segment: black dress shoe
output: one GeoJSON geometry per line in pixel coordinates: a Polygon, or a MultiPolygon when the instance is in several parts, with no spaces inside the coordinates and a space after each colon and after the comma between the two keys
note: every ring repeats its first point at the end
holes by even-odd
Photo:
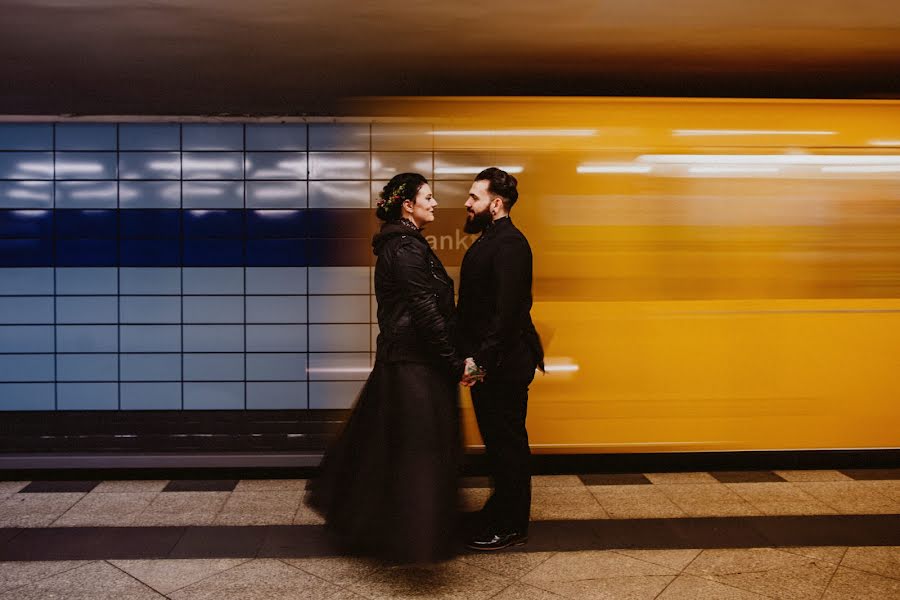
{"type": "Polygon", "coordinates": [[[506,533],[494,532],[489,532],[470,539],[466,544],[467,548],[478,551],[492,551],[501,549],[512,546],[524,545],[528,539],[526,534],[515,532],[506,533]]]}

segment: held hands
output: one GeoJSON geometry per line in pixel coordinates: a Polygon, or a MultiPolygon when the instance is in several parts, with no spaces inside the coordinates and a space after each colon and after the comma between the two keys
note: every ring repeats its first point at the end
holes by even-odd
{"type": "Polygon", "coordinates": [[[474,359],[470,357],[465,360],[465,369],[460,384],[467,387],[471,387],[477,383],[481,382],[484,378],[486,373],[482,368],[475,364],[474,359]]]}

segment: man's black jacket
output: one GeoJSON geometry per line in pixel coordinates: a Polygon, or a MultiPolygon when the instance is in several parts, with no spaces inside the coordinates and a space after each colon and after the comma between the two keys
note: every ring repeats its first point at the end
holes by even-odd
{"type": "Polygon", "coordinates": [[[543,352],[540,340],[531,319],[532,295],[532,253],[527,240],[507,216],[495,221],[471,246],[463,259],[460,276],[460,289],[457,309],[460,353],[464,356],[472,356],[477,364],[486,370],[489,379],[531,380],[536,366],[543,368],[543,352]]]}
{"type": "Polygon", "coordinates": [[[457,353],[453,343],[454,307],[454,285],[440,261],[416,227],[410,222],[401,220],[385,224],[372,242],[377,258],[374,277],[375,291],[378,305],[377,316],[380,331],[377,342],[376,360],[386,362],[413,362],[434,364],[443,370],[455,381],[460,381],[464,368],[464,361],[457,353]]]}

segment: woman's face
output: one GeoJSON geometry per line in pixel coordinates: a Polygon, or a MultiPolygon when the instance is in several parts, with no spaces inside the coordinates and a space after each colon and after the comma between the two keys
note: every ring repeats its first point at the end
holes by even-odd
{"type": "Polygon", "coordinates": [[[412,212],[407,214],[409,219],[418,227],[421,228],[435,219],[434,208],[438,206],[438,202],[434,197],[431,188],[426,182],[419,189],[414,201],[406,201],[406,206],[410,208],[412,212]]]}

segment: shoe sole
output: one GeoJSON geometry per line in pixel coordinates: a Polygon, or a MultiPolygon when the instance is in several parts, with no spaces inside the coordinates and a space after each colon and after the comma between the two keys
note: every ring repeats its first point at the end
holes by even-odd
{"type": "Polygon", "coordinates": [[[528,540],[527,536],[526,538],[501,546],[489,548],[483,547],[477,547],[466,544],[466,547],[471,550],[481,552],[489,552],[501,550],[506,548],[525,545],[528,540]]]}

